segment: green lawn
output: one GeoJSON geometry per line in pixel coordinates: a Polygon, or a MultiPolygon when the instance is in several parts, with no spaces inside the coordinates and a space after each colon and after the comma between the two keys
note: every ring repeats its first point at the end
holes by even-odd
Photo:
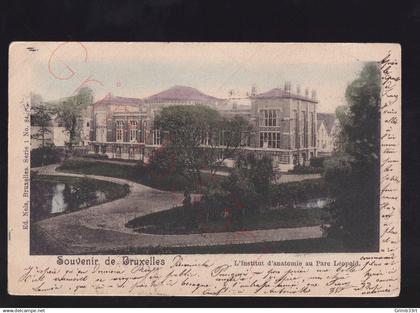
{"type": "MultiPolygon", "coordinates": [[[[171,176],[155,178],[148,178],[141,174],[139,169],[136,166],[130,165],[91,161],[87,160],[67,160],[56,170],[70,173],[74,173],[90,175],[106,176],[125,179],[159,189],[173,191],[183,191],[188,182],[184,177],[175,177],[171,176]]],[[[212,177],[210,174],[202,173],[203,185],[207,184],[212,179],[218,180],[223,179],[223,177],[216,175],[212,177]]],[[[199,191],[198,187],[195,191],[199,191]]]]}

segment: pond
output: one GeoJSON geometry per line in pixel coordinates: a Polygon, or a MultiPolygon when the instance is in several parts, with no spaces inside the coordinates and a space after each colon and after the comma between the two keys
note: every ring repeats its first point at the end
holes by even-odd
{"type": "Polygon", "coordinates": [[[35,222],[47,218],[61,214],[70,212],[82,209],[118,198],[126,194],[124,186],[119,185],[112,183],[83,178],[64,177],[58,178],[36,178],[31,180],[31,195],[30,199],[31,211],[31,221],[35,222]]]}

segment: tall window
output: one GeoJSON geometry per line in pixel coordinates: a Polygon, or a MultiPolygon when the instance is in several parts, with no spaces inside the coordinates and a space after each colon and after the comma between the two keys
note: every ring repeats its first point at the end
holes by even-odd
{"type": "Polygon", "coordinates": [[[263,120],[263,126],[277,126],[277,111],[275,110],[261,110],[261,112],[263,120]]]}
{"type": "Polygon", "coordinates": [[[121,156],[121,154],[122,150],[120,146],[119,146],[115,148],[115,157],[120,158],[121,156]]]}
{"type": "Polygon", "coordinates": [[[131,120],[130,123],[130,140],[131,142],[136,141],[137,141],[137,125],[138,125],[137,121],[133,120],[131,120]]]}
{"type": "Polygon", "coordinates": [[[311,114],[311,146],[314,147],[315,147],[316,140],[315,123],[315,114],[313,111],[311,114]]]}
{"type": "Polygon", "coordinates": [[[210,140],[208,139],[210,138],[209,133],[208,131],[202,131],[200,138],[200,144],[205,145],[209,145],[210,140]]]}
{"type": "Polygon", "coordinates": [[[308,146],[308,124],[307,113],[306,111],[302,111],[303,121],[303,144],[306,149],[308,146]]]}
{"type": "Polygon", "coordinates": [[[263,148],[280,148],[281,139],[280,138],[280,133],[278,132],[260,132],[260,147],[263,148]]]}
{"type": "Polygon", "coordinates": [[[300,130],[299,115],[297,111],[295,110],[294,109],[295,121],[295,146],[296,148],[300,148],[300,130]]]}
{"type": "MultiPolygon", "coordinates": [[[[241,145],[241,134],[226,130],[221,130],[223,131],[219,131],[219,145],[222,146],[232,146],[241,145]]],[[[211,136],[209,139],[211,143],[211,136]]]]}
{"type": "Polygon", "coordinates": [[[153,133],[153,145],[161,145],[161,131],[158,129],[154,129],[152,135],[153,133]]]}
{"type": "Polygon", "coordinates": [[[117,142],[121,142],[123,141],[124,125],[124,121],[120,120],[117,120],[116,123],[116,140],[117,142]]]}
{"type": "Polygon", "coordinates": [[[135,149],[134,147],[130,147],[129,150],[129,158],[131,159],[135,157],[135,149]]]}

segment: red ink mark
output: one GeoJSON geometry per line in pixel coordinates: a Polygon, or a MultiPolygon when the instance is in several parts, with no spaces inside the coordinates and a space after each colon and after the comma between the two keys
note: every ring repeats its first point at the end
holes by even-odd
{"type": "Polygon", "coordinates": [[[92,79],[92,75],[87,78],[74,90],[73,94],[76,94],[81,88],[85,86],[89,83],[97,83],[103,87],[104,87],[104,85],[101,81],[94,79],[92,79]]]}
{"type": "MultiPolygon", "coordinates": [[[[75,71],[66,64],[64,62],[64,65],[67,69],[69,71],[69,75],[67,76],[60,76],[54,72],[52,68],[52,64],[53,58],[57,51],[63,47],[64,46],[70,43],[71,42],[65,42],[57,47],[52,53],[49,59],[48,64],[48,69],[52,76],[57,79],[60,80],[68,80],[74,76],[75,75],[75,71]]],[[[75,42],[78,44],[83,48],[84,52],[84,62],[86,63],[88,59],[88,51],[86,47],[81,43],[79,42],[75,42]]]]}

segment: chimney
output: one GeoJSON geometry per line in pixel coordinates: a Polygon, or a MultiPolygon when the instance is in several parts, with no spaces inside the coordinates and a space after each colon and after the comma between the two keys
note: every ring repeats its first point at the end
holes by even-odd
{"type": "Polygon", "coordinates": [[[317,96],[316,90],[314,88],[312,91],[312,99],[315,100],[316,100],[317,96]]]}
{"type": "Polygon", "coordinates": [[[252,87],[251,92],[251,96],[256,96],[257,94],[257,88],[255,84],[253,84],[252,87]]]}
{"type": "Polygon", "coordinates": [[[307,87],[305,90],[305,96],[308,97],[309,97],[309,90],[307,87]]]}
{"type": "Polygon", "coordinates": [[[296,90],[297,95],[300,95],[301,90],[300,85],[297,85],[296,90]]]}
{"type": "Polygon", "coordinates": [[[285,86],[284,88],[285,92],[289,92],[290,94],[291,90],[291,82],[287,81],[286,81],[284,85],[285,86]]]}

